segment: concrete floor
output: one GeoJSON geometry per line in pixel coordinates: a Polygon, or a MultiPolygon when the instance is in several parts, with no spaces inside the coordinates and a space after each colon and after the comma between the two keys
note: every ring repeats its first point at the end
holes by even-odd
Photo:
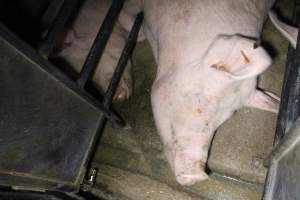
{"type": "MultiPolygon", "coordinates": [[[[263,165],[263,161],[272,150],[276,115],[267,112],[246,108],[239,111],[229,120],[219,128],[213,142],[208,164],[209,168],[212,172],[208,180],[189,187],[182,187],[177,184],[162,152],[162,145],[155,129],[150,102],[150,89],[156,71],[156,67],[147,42],[143,42],[137,45],[133,58],[134,63],[133,76],[135,83],[133,97],[127,102],[115,106],[131,126],[121,130],[111,128],[109,124],[106,128],[100,145],[94,159],[94,165],[100,169],[95,190],[100,196],[104,196],[108,199],[125,199],[138,200],[147,199],[151,200],[178,199],[249,200],[258,200],[261,196],[266,170],[263,165]]],[[[287,46],[286,40],[282,38],[278,31],[267,21],[263,34],[263,40],[266,48],[273,57],[273,64],[259,79],[259,87],[275,92],[280,94],[285,65],[287,46]]],[[[289,18],[292,8],[292,0],[279,0],[275,6],[280,12],[281,16],[289,18]]]]}

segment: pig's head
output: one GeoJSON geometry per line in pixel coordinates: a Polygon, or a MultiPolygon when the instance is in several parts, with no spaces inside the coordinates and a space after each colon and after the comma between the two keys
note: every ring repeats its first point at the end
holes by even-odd
{"type": "Polygon", "coordinates": [[[175,67],[165,74],[158,76],[152,87],[152,106],[157,128],[163,142],[166,156],[171,167],[175,173],[176,179],[181,185],[190,185],[198,181],[206,179],[207,175],[204,171],[212,138],[216,129],[238,109],[244,105],[256,107],[267,110],[276,112],[278,107],[278,100],[271,94],[256,90],[256,77],[264,71],[271,63],[270,57],[262,47],[255,48],[255,41],[238,35],[231,36],[219,35],[215,39],[197,64],[175,67]]]}

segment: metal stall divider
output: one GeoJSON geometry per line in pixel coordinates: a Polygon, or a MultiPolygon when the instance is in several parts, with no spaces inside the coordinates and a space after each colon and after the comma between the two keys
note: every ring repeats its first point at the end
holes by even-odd
{"type": "MultiPolygon", "coordinates": [[[[14,127],[0,127],[4,132],[4,136],[10,134],[12,138],[6,138],[2,141],[7,143],[0,150],[7,151],[14,145],[25,145],[22,155],[18,151],[14,157],[19,158],[8,162],[9,156],[0,154],[0,185],[6,186],[21,190],[26,188],[40,191],[61,192],[67,194],[77,192],[93,185],[97,171],[90,166],[97,144],[101,138],[102,131],[107,118],[115,127],[123,127],[126,123],[120,116],[111,110],[112,100],[126,65],[134,49],[143,19],[143,12],[137,15],[111,81],[101,103],[85,90],[86,84],[92,76],[97,63],[101,57],[114,25],[124,4],[125,0],[113,0],[108,12],[101,26],[87,57],[82,70],[76,84],[43,58],[49,56],[61,38],[61,32],[65,31],[69,20],[76,7],[81,1],[75,0],[64,0],[57,17],[54,19],[54,23],[47,32],[45,39],[38,49],[42,57],[35,51],[7,29],[4,25],[0,24],[0,48],[9,60],[16,60],[12,63],[5,60],[0,64],[8,66],[0,69],[0,78],[7,79],[11,81],[0,83],[0,89],[5,92],[4,98],[8,99],[3,106],[16,106],[22,110],[10,113],[20,121],[16,131],[14,127]],[[29,121],[22,116],[32,110],[39,109],[43,106],[52,110],[37,110],[35,115],[42,114],[41,119],[46,121],[39,125],[39,129],[35,130],[29,135],[23,131],[24,126],[32,126],[33,121],[29,121]],[[37,150],[28,145],[38,138],[40,142],[38,149],[40,156],[36,158],[29,156],[37,150]],[[19,90],[26,94],[20,104],[15,104],[9,98],[18,98],[19,90]],[[64,119],[61,125],[55,128],[55,132],[50,128],[60,121],[59,119],[64,119]],[[63,127],[69,120],[75,124],[67,129],[63,127]],[[64,142],[69,143],[67,137],[75,137],[75,143],[64,144],[64,142]],[[76,140],[80,141],[85,138],[80,148],[76,148],[76,140]],[[51,168],[50,164],[56,167],[49,175],[44,173],[51,168]],[[59,155],[61,160],[49,155],[52,151],[59,155]],[[16,136],[20,137],[24,134],[23,138],[15,142],[11,139],[16,136]],[[52,109],[57,106],[57,102],[62,110],[57,112],[52,109]],[[50,90],[52,91],[48,94],[38,88],[50,90]],[[19,169],[20,164],[28,166],[24,169],[19,169]],[[20,160],[23,155],[31,160],[20,160]],[[23,77],[21,72],[27,72],[28,76],[23,77]],[[43,98],[51,99],[49,102],[43,102],[43,98]],[[69,100],[61,103],[61,98],[69,100]],[[72,171],[64,171],[72,166],[72,171]],[[56,152],[57,148],[61,148],[61,152],[56,152]],[[80,133],[81,129],[85,130],[84,134],[80,133]],[[16,70],[20,71],[20,73],[12,73],[16,70]],[[51,157],[57,159],[53,163],[51,157]],[[36,168],[31,170],[30,164],[36,168]],[[29,104],[24,108],[23,103],[29,104]],[[15,84],[11,87],[13,79],[15,84]],[[72,115],[71,119],[65,118],[72,115]],[[19,115],[21,111],[25,114],[19,115]],[[40,134],[45,132],[45,136],[40,134]],[[72,159],[76,159],[75,163],[72,159]]],[[[0,114],[7,115],[8,110],[4,109],[0,114]]]]}
{"type": "MultiPolygon", "coordinates": [[[[143,13],[138,13],[135,20],[134,24],[129,34],[128,39],[122,52],[116,68],[112,78],[106,92],[104,96],[103,103],[104,107],[108,109],[110,108],[112,103],[113,97],[117,89],[119,82],[130,57],[132,54],[135,47],[138,36],[139,31],[141,27],[143,20],[143,13]]],[[[95,142],[94,146],[95,146],[99,143],[106,120],[106,118],[103,114],[99,122],[99,129],[96,140],[94,140],[95,142]]],[[[95,173],[97,173],[97,169],[91,167],[91,163],[90,163],[88,168],[91,168],[91,172],[88,175],[88,183],[93,185],[94,180],[93,177],[95,177],[95,173]]],[[[93,151],[90,156],[90,161],[92,160],[91,159],[94,155],[95,151],[93,151]]]]}
{"type": "MultiPolygon", "coordinates": [[[[300,85],[299,80],[300,74],[299,70],[300,60],[300,53],[299,38],[298,38],[296,50],[289,46],[287,56],[287,60],[286,67],[283,84],[282,89],[281,103],[277,121],[277,125],[276,127],[274,145],[278,145],[284,136],[289,130],[300,114],[300,92],[299,87],[300,85]]],[[[295,0],[294,3],[293,20],[293,24],[298,26],[300,19],[300,0],[295,0]]]]}
{"type": "MultiPolygon", "coordinates": [[[[267,177],[265,183],[264,193],[262,199],[265,200],[295,200],[300,199],[300,175],[299,171],[300,167],[300,110],[300,38],[298,33],[298,36],[296,50],[289,46],[287,57],[286,67],[282,89],[281,102],[280,108],[278,116],[274,142],[274,147],[275,147],[270,156],[265,163],[268,167],[267,177]]],[[[294,0],[293,24],[297,26],[299,31],[300,13],[300,0],[294,0]]]]}
{"type": "Polygon", "coordinates": [[[114,0],[102,24],[98,33],[88,54],[84,64],[77,81],[78,85],[83,89],[85,88],[87,81],[91,78],[99,60],[100,60],[104,51],[105,47],[112,32],[114,26],[117,20],[124,3],[124,0],[114,0]]]}
{"type": "MultiPolygon", "coordinates": [[[[113,97],[116,91],[122,75],[128,62],[130,57],[132,54],[135,47],[138,36],[139,31],[142,25],[143,19],[143,12],[137,14],[136,18],[133,25],[128,37],[127,41],[124,47],[109,85],[105,93],[102,103],[105,108],[110,109],[112,103],[113,97]]],[[[77,81],[77,82],[83,90],[87,82],[91,76],[97,63],[96,57],[100,51],[102,55],[104,46],[103,41],[99,38],[106,38],[102,40],[108,40],[108,37],[104,36],[101,36],[101,34],[106,34],[105,29],[103,27],[107,26],[110,31],[112,30],[112,27],[108,24],[104,22],[96,38],[92,48],[87,58],[83,68],[77,81]]],[[[102,133],[104,127],[106,122],[106,116],[103,115],[99,121],[99,124],[97,133],[96,138],[93,145],[95,147],[99,143],[102,133]]],[[[96,174],[98,169],[91,167],[91,161],[87,168],[91,169],[86,178],[88,184],[93,186],[95,179],[96,174]]],[[[95,151],[92,151],[88,160],[92,161],[91,160],[95,153],[95,151]]],[[[110,16],[110,10],[107,16],[110,16]]],[[[104,20],[109,20],[109,17],[104,20]]],[[[90,149],[95,150],[95,148],[90,149]]]]}
{"type": "MultiPolygon", "coordinates": [[[[57,44],[60,43],[63,38],[63,33],[67,30],[70,20],[72,17],[76,9],[79,5],[80,1],[78,0],[60,0],[63,1],[57,14],[48,30],[43,42],[42,43],[39,47],[38,51],[39,51],[43,56],[48,57],[56,47],[57,44]]],[[[51,9],[51,5],[52,7],[56,6],[52,4],[60,4],[59,0],[54,1],[50,2],[49,11],[44,14],[47,16],[48,12],[54,12],[51,9]]]]}
{"type": "MultiPolygon", "coordinates": [[[[111,5],[95,39],[86,59],[81,72],[77,81],[77,83],[82,90],[84,91],[87,82],[92,76],[98,62],[100,60],[117,19],[125,1],[126,0],[113,0],[111,5]]],[[[62,39],[64,33],[69,26],[70,20],[76,10],[76,8],[83,2],[78,0],[63,0],[63,2],[56,17],[55,18],[53,23],[48,30],[44,40],[41,44],[38,50],[41,55],[47,58],[55,49],[62,39]]],[[[104,108],[106,116],[115,126],[120,127],[125,127],[125,122],[120,117],[110,113],[105,110],[107,108],[104,108]]],[[[104,107],[108,107],[95,102],[100,108],[104,107]]]]}
{"type": "MultiPolygon", "coordinates": [[[[83,67],[77,80],[77,83],[82,90],[85,90],[86,84],[91,78],[98,63],[101,58],[118,17],[124,4],[125,0],[114,0],[112,3],[95,39],[84,63],[83,67]]],[[[102,103],[105,108],[109,110],[111,106],[114,95],[116,91],[122,75],[131,55],[132,55],[143,20],[143,12],[137,14],[137,15],[121,55],[109,85],[103,99],[102,103]]],[[[62,7],[56,20],[55,19],[55,24],[49,32],[44,43],[41,45],[40,52],[41,50],[47,57],[55,47],[55,45],[59,40],[60,34],[59,30],[63,30],[68,21],[78,2],[71,2],[67,0],[62,7]],[[73,6],[69,5],[73,3],[73,6]]],[[[95,152],[93,149],[99,143],[103,128],[104,128],[107,117],[104,114],[99,121],[99,127],[94,142],[91,149],[92,150],[88,160],[91,160],[95,152]]],[[[87,175],[85,183],[89,185],[93,185],[97,174],[97,169],[91,168],[87,175]]],[[[126,124],[123,123],[113,123],[115,126],[122,127],[126,124]]],[[[89,164],[87,168],[90,168],[92,164],[89,164]]]]}

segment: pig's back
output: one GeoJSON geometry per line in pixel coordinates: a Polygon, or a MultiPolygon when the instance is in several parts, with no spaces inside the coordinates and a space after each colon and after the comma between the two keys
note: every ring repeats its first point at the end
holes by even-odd
{"type": "MultiPolygon", "coordinates": [[[[219,34],[229,34],[227,35],[239,34],[255,38],[259,37],[268,11],[274,3],[274,0],[189,0],[167,0],[163,1],[159,0],[145,0],[144,2],[146,19],[146,25],[149,26],[153,33],[154,37],[159,40],[161,47],[165,43],[169,45],[171,41],[176,41],[174,45],[180,46],[188,51],[189,47],[191,51],[198,51],[198,56],[204,52],[215,37],[219,34]]],[[[177,49],[173,45],[172,49],[177,49]]]]}

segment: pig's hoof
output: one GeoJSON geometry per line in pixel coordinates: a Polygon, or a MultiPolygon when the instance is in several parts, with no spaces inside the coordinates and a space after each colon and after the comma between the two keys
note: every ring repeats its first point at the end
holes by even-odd
{"type": "Polygon", "coordinates": [[[208,179],[208,175],[204,172],[203,173],[197,174],[181,174],[176,176],[176,179],[179,184],[183,186],[189,186],[195,184],[196,182],[203,181],[207,179],[208,179]]]}
{"type": "Polygon", "coordinates": [[[126,100],[130,97],[131,91],[128,85],[125,83],[120,82],[120,83],[114,96],[113,101],[118,102],[122,102],[126,100]]]}

